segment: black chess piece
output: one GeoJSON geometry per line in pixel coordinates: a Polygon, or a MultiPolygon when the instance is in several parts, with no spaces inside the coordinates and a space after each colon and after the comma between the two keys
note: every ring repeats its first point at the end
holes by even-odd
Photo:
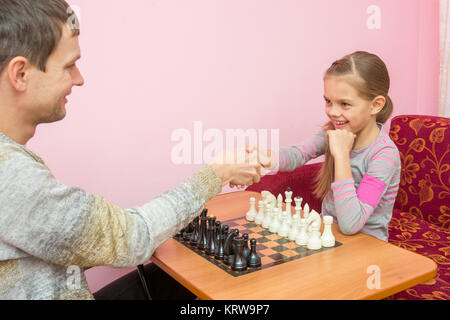
{"type": "Polygon", "coordinates": [[[194,228],[191,235],[189,242],[191,245],[196,246],[199,238],[199,217],[195,217],[192,223],[194,228]]]}
{"type": "Polygon", "coordinates": [[[246,259],[248,258],[250,251],[249,247],[248,246],[248,240],[249,238],[247,233],[244,233],[243,236],[244,242],[243,251],[243,255],[245,258],[246,259]]]}
{"type": "Polygon", "coordinates": [[[229,232],[225,240],[224,245],[224,260],[226,264],[229,260],[228,261],[228,256],[233,255],[232,239],[237,236],[238,236],[239,232],[239,230],[238,229],[234,229],[230,232],[229,232]]]}
{"type": "Polygon", "coordinates": [[[194,227],[192,222],[191,221],[185,229],[184,228],[183,236],[183,240],[186,241],[190,241],[190,238],[192,234],[194,227]]]}
{"type": "Polygon", "coordinates": [[[224,246],[223,248],[224,240],[224,235],[223,233],[225,228],[224,227],[226,226],[221,225],[220,221],[219,224],[219,236],[217,246],[214,255],[216,260],[223,260],[224,256],[224,246]]]}
{"type": "Polygon", "coordinates": [[[209,255],[214,255],[215,251],[215,246],[216,248],[215,241],[215,237],[216,239],[215,232],[215,217],[210,217],[208,229],[208,239],[206,248],[205,252],[209,255]]]}
{"type": "Polygon", "coordinates": [[[247,261],[243,255],[244,241],[245,241],[243,237],[235,237],[233,240],[234,248],[235,251],[233,260],[231,266],[232,270],[237,271],[243,271],[247,269],[247,261]]]}
{"type": "Polygon", "coordinates": [[[199,235],[199,239],[197,243],[197,248],[201,250],[205,250],[206,249],[207,239],[207,226],[206,221],[207,223],[207,217],[202,215],[200,219],[201,220],[200,227],[199,235]]]}
{"type": "Polygon", "coordinates": [[[216,236],[214,240],[215,240],[215,246],[217,247],[219,243],[221,235],[221,223],[220,221],[216,221],[215,224],[215,236],[216,236]]]}
{"type": "Polygon", "coordinates": [[[247,263],[249,267],[254,268],[260,267],[261,265],[261,259],[259,255],[257,254],[256,249],[256,239],[251,239],[250,241],[250,245],[251,247],[249,255],[247,259],[247,263]]]}
{"type": "Polygon", "coordinates": [[[204,209],[203,209],[200,217],[207,217],[208,209],[206,208],[204,209]]]}
{"type": "Polygon", "coordinates": [[[237,237],[233,237],[233,238],[230,245],[232,249],[232,253],[226,256],[225,255],[224,261],[226,265],[231,266],[233,262],[235,254],[235,246],[234,239],[237,237]]]}

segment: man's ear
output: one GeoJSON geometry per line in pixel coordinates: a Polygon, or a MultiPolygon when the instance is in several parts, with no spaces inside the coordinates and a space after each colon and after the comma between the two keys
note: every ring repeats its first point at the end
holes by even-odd
{"type": "Polygon", "coordinates": [[[13,87],[18,91],[23,91],[26,89],[29,78],[32,65],[31,64],[28,59],[23,57],[19,56],[14,58],[9,62],[7,66],[7,70],[10,82],[13,87]]]}
{"type": "Polygon", "coordinates": [[[386,98],[382,96],[377,96],[372,102],[371,110],[371,114],[374,115],[378,114],[384,107],[386,103],[386,98]]]}

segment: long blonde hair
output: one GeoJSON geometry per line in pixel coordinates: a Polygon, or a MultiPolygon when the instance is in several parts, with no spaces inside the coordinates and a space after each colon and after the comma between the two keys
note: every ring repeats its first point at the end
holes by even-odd
{"type": "MultiPolygon", "coordinates": [[[[359,93],[362,98],[371,101],[378,96],[382,96],[386,98],[386,103],[382,110],[376,115],[376,121],[380,123],[385,123],[389,118],[393,111],[393,103],[391,99],[388,95],[390,86],[390,79],[388,71],[384,62],[377,56],[368,52],[358,51],[344,57],[339,60],[334,62],[329,69],[325,72],[324,79],[328,76],[346,76],[350,75],[353,77],[347,77],[350,83],[359,93]]],[[[323,198],[331,189],[331,185],[334,179],[334,159],[330,152],[329,146],[327,142],[325,154],[325,161],[318,175],[314,193],[316,197],[323,198]]],[[[323,126],[323,130],[334,130],[333,123],[330,121],[323,126]]]]}

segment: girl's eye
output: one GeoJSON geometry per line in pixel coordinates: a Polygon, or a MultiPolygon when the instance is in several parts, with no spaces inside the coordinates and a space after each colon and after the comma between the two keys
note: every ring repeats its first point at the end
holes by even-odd
{"type": "Polygon", "coordinates": [[[344,102],[341,104],[345,107],[349,107],[351,105],[349,104],[344,102]]]}

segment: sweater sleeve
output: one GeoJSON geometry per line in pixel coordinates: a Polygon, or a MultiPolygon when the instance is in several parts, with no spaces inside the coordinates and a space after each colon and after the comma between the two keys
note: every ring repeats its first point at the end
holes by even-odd
{"type": "Polygon", "coordinates": [[[400,158],[397,150],[391,147],[385,147],[374,155],[369,162],[367,171],[356,189],[355,182],[353,178],[337,181],[332,184],[332,189],[337,219],[341,231],[345,234],[350,235],[355,234],[362,229],[388,190],[393,177],[400,165],[400,158]]]}
{"type": "Polygon", "coordinates": [[[279,160],[278,165],[278,171],[282,171],[287,172],[293,171],[297,168],[304,165],[309,161],[316,158],[325,153],[326,141],[326,135],[324,131],[320,131],[320,132],[303,142],[298,145],[290,147],[284,147],[280,148],[279,160]]]}
{"type": "Polygon", "coordinates": [[[114,267],[130,267],[147,262],[156,248],[190,222],[194,217],[200,213],[205,203],[221,191],[222,186],[220,179],[211,167],[207,166],[185,181],[180,186],[161,195],[143,206],[130,209],[123,209],[96,195],[90,195],[78,188],[67,186],[57,181],[44,165],[32,159],[22,152],[9,149],[0,153],[0,241],[16,248],[30,255],[58,265],[77,265],[84,268],[104,265],[114,267]]]}

